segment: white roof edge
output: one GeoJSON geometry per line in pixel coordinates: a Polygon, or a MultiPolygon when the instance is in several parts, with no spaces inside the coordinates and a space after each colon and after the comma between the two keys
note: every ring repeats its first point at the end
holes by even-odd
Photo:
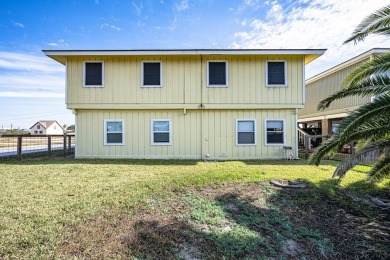
{"type": "Polygon", "coordinates": [[[331,74],[342,69],[360,61],[369,57],[374,54],[376,54],[385,53],[390,51],[390,48],[373,48],[346,61],[341,63],[310,78],[306,80],[305,84],[309,84],[313,82],[331,74]]]}
{"type": "Polygon", "coordinates": [[[88,55],[93,56],[97,55],[102,56],[113,56],[126,55],[130,56],[135,55],[199,55],[203,54],[212,55],[231,55],[254,54],[288,54],[292,55],[297,54],[303,55],[308,54],[321,55],[325,53],[326,49],[246,49],[248,50],[242,49],[238,50],[232,49],[206,49],[204,50],[43,50],[43,53],[48,56],[83,56],[88,55]]]}

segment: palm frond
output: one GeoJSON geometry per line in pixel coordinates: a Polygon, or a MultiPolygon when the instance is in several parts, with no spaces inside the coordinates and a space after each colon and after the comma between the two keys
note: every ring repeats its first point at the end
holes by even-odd
{"type": "MultiPolygon", "coordinates": [[[[333,177],[339,176],[338,177],[342,178],[348,170],[352,169],[354,166],[360,163],[370,161],[376,161],[384,150],[385,149],[390,146],[390,139],[384,139],[377,142],[371,143],[359,151],[355,154],[346,159],[339,164],[334,173],[333,177]]],[[[374,169],[377,164],[376,163],[372,170],[374,169]]]]}
{"type": "Polygon", "coordinates": [[[390,21],[390,6],[386,6],[381,9],[375,12],[364,19],[356,28],[352,34],[352,36],[345,41],[344,44],[349,42],[354,41],[355,45],[358,41],[362,41],[370,34],[382,34],[389,35],[390,21]]]}
{"type": "Polygon", "coordinates": [[[341,125],[333,137],[333,139],[326,142],[314,153],[312,155],[309,160],[309,164],[319,165],[319,164],[323,157],[332,152],[338,151],[344,145],[353,142],[357,141],[362,140],[366,141],[368,135],[371,142],[367,141],[366,145],[371,143],[374,140],[378,141],[387,138],[389,133],[390,125],[390,116],[389,119],[385,118],[377,118],[377,120],[374,119],[373,122],[367,122],[363,125],[358,128],[353,130],[352,133],[346,133],[341,127],[341,125]]]}
{"type": "Polygon", "coordinates": [[[375,181],[379,181],[384,179],[385,178],[390,176],[390,156],[385,156],[375,164],[372,169],[368,172],[369,180],[375,181]]]}
{"type": "Polygon", "coordinates": [[[358,84],[362,81],[366,80],[367,81],[374,76],[380,76],[380,75],[389,77],[388,72],[390,70],[390,51],[376,56],[372,59],[367,61],[357,68],[352,71],[343,81],[341,85],[344,89],[358,84]]]}
{"type": "Polygon", "coordinates": [[[350,133],[352,133],[362,125],[366,122],[370,122],[374,118],[379,118],[383,117],[385,119],[389,118],[390,104],[390,94],[386,94],[376,98],[373,102],[365,104],[358,109],[353,112],[342,121],[336,134],[339,133],[340,141],[345,143],[345,141],[350,133]]]}
{"type": "Polygon", "coordinates": [[[346,141],[346,143],[349,143],[353,141],[366,140],[367,140],[368,136],[371,142],[375,140],[379,140],[387,137],[390,130],[390,115],[388,118],[376,117],[369,121],[368,121],[361,125],[350,133],[346,133],[344,132],[341,134],[350,136],[348,138],[344,137],[341,138],[346,141]]]}
{"type": "Polygon", "coordinates": [[[338,143],[337,140],[328,140],[319,147],[319,149],[312,154],[309,159],[309,164],[314,164],[318,166],[320,163],[323,157],[324,157],[328,154],[333,151],[336,151],[339,145],[339,141],[338,143]]]}
{"type": "Polygon", "coordinates": [[[332,102],[339,99],[352,96],[362,96],[360,97],[368,96],[372,96],[382,94],[390,91],[390,77],[387,75],[376,75],[369,78],[366,78],[359,83],[360,84],[353,85],[347,88],[344,88],[325,99],[320,102],[318,106],[318,110],[323,110],[329,107],[332,102]]]}
{"type": "Polygon", "coordinates": [[[374,161],[378,160],[380,153],[379,149],[372,149],[370,150],[364,150],[364,152],[360,152],[353,155],[351,155],[346,159],[340,163],[333,174],[333,178],[337,177],[341,178],[345,176],[346,172],[348,171],[358,164],[369,161],[374,161]]]}
{"type": "Polygon", "coordinates": [[[321,159],[332,151],[336,151],[344,145],[354,141],[365,140],[369,138],[373,140],[378,140],[387,137],[390,132],[390,93],[377,98],[371,103],[362,106],[343,119],[339,127],[333,137],[333,140],[325,142],[310,158],[309,163],[319,165],[321,159]]]}

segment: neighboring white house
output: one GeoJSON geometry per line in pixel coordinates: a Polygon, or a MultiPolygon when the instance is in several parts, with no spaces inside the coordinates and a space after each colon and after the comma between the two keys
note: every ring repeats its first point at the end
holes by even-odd
{"type": "Polygon", "coordinates": [[[31,135],[61,135],[64,133],[64,129],[63,128],[57,121],[53,120],[47,120],[43,121],[39,121],[33,125],[30,129],[31,133],[31,135]]]}

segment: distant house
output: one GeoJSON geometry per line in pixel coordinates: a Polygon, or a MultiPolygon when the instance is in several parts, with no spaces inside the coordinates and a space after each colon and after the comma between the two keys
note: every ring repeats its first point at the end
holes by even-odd
{"type": "Polygon", "coordinates": [[[32,135],[61,135],[64,133],[64,129],[63,128],[57,121],[53,120],[47,120],[45,121],[39,121],[33,125],[30,129],[32,135]]]}
{"type": "Polygon", "coordinates": [[[43,51],[46,55],[66,66],[66,98],[67,108],[72,110],[76,117],[76,127],[77,143],[75,153],[76,158],[130,158],[163,159],[210,159],[214,160],[283,158],[285,146],[290,148],[297,157],[297,113],[304,105],[304,66],[323,54],[326,50],[296,49],[213,49],[188,49],[184,50],[89,50],[82,51],[72,50],[57,50],[43,51]]]}

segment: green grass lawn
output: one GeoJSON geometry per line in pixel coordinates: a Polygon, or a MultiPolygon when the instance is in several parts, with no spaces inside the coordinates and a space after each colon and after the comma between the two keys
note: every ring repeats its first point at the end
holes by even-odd
{"type": "MultiPolygon", "coordinates": [[[[317,225],[316,216],[320,214],[329,219],[337,218],[338,223],[344,221],[343,215],[358,219],[353,223],[376,223],[376,217],[385,214],[360,201],[368,196],[389,196],[390,180],[375,184],[365,182],[365,174],[370,168],[366,166],[360,166],[349,172],[339,187],[332,177],[336,162],[326,162],[319,167],[308,166],[306,161],[233,161],[221,162],[145,160],[108,160],[36,159],[0,164],[0,258],[113,258],[126,257],[149,258],[159,257],[172,258],[188,258],[188,255],[204,258],[240,258],[244,257],[257,258],[262,255],[278,257],[288,241],[298,241],[303,249],[298,250],[300,257],[343,254],[337,246],[337,238],[317,225]],[[306,192],[285,191],[263,183],[274,178],[306,181],[310,187],[306,192]],[[307,222],[301,224],[303,213],[307,222]]],[[[364,232],[356,234],[367,255],[378,253],[388,257],[390,253],[381,247],[380,239],[364,239],[364,232]]]]}

